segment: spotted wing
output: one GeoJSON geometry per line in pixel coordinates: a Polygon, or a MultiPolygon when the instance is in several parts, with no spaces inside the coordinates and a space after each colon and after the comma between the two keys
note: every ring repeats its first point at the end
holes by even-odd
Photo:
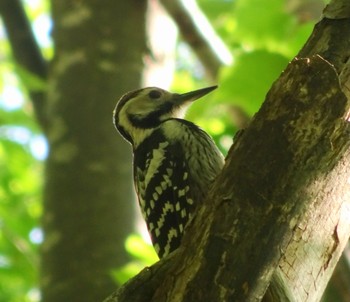
{"type": "Polygon", "coordinates": [[[149,231],[155,249],[160,258],[165,256],[177,248],[180,244],[184,228],[189,218],[193,204],[193,200],[188,196],[189,190],[189,175],[185,161],[179,145],[162,140],[157,143],[152,139],[144,150],[148,150],[148,154],[142,154],[142,148],[137,154],[135,151],[135,184],[141,209],[149,231]]]}

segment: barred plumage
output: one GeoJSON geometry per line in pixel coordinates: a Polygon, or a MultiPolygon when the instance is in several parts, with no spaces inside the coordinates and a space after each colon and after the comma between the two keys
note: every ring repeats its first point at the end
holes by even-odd
{"type": "Polygon", "coordinates": [[[183,94],[174,94],[155,87],[146,88],[130,92],[124,95],[119,101],[114,112],[114,123],[121,135],[132,144],[134,155],[134,182],[142,213],[147,225],[155,249],[160,258],[175,250],[180,244],[183,232],[196,206],[201,203],[215,178],[223,166],[223,157],[210,136],[193,123],[182,119],[184,112],[191,102],[212,91],[217,86],[214,86],[183,94]]]}

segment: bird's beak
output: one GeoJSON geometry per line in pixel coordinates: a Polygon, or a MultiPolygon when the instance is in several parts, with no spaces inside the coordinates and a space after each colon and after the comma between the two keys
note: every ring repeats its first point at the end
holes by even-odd
{"type": "Polygon", "coordinates": [[[187,102],[191,102],[202,97],[218,87],[217,85],[209,87],[208,87],[193,91],[182,94],[178,94],[176,98],[177,99],[177,103],[182,104],[187,102]]]}

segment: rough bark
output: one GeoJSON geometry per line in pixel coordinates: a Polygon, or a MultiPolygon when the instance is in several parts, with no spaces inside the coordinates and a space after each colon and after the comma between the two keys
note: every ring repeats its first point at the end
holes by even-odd
{"type": "Polygon", "coordinates": [[[331,279],[327,286],[326,290],[323,296],[321,301],[334,301],[345,302],[349,301],[350,293],[350,289],[349,285],[350,275],[349,261],[350,259],[350,244],[349,241],[335,269],[331,279]]]}
{"type": "MultiPolygon", "coordinates": [[[[336,264],[349,237],[350,194],[349,185],[346,180],[349,172],[349,153],[347,150],[334,169],[322,173],[321,169],[333,163],[327,159],[326,163],[319,163],[320,176],[315,179],[315,186],[316,190],[312,202],[299,222],[280,265],[290,281],[292,291],[298,301],[319,301],[336,264]]],[[[350,33],[349,27],[350,23],[350,3],[340,1],[334,1],[325,9],[325,18],[316,27],[314,32],[305,46],[299,53],[297,57],[307,57],[317,54],[321,56],[333,65],[342,91],[349,101],[349,86],[350,76],[349,69],[350,45],[349,41],[350,33]]],[[[343,136],[349,135],[345,130],[343,135],[333,139],[330,135],[326,136],[332,149],[337,152],[343,136]]],[[[347,122],[349,121],[347,102],[343,119],[347,122]]],[[[331,85],[326,94],[333,93],[331,85]]],[[[317,149],[322,152],[322,145],[318,144],[317,149]]],[[[328,110],[337,110],[333,106],[328,110]]]]}
{"type": "Polygon", "coordinates": [[[329,6],[324,19],[316,26],[312,35],[295,60],[293,60],[272,87],[262,107],[249,126],[236,140],[228,155],[226,164],[209,195],[204,206],[200,209],[185,235],[182,246],[168,259],[164,259],[151,268],[147,268],[106,301],[130,301],[131,292],[134,301],[261,301],[278,264],[284,273],[290,289],[297,301],[318,301],[329,279],[349,236],[350,190],[348,175],[350,168],[349,116],[350,102],[349,88],[350,26],[349,3],[335,0],[329,6]],[[341,4],[339,11],[334,7],[341,4]]]}
{"type": "Polygon", "coordinates": [[[140,87],[143,65],[142,58],[146,48],[144,32],[146,1],[90,1],[51,1],[54,25],[53,34],[55,49],[54,59],[50,67],[47,115],[49,122],[47,129],[50,151],[46,164],[43,223],[45,239],[42,249],[42,301],[85,301],[99,301],[115,288],[115,283],[111,277],[111,270],[125,263],[128,257],[123,244],[126,237],[134,228],[133,223],[134,206],[131,169],[130,171],[131,153],[128,144],[119,137],[112,124],[112,112],[117,100],[123,92],[140,87]]]}

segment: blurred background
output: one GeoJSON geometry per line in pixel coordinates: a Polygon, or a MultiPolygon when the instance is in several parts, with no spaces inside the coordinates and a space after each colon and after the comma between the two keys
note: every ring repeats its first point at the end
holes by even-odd
{"type": "MultiPolygon", "coordinates": [[[[219,85],[218,89],[193,105],[186,116],[211,134],[225,155],[236,132],[245,127],[262,103],[269,88],[306,41],[320,17],[326,2],[322,0],[133,0],[126,1],[62,0],[0,0],[0,253],[0,301],[18,302],[57,301],[100,301],[143,268],[157,261],[139,212],[133,189],[131,147],[117,134],[112,122],[112,113],[117,101],[124,92],[146,86],[155,86],[181,93],[215,84],[219,85]]],[[[350,254],[347,248],[328,287],[323,301],[350,301],[350,254]]]]}

